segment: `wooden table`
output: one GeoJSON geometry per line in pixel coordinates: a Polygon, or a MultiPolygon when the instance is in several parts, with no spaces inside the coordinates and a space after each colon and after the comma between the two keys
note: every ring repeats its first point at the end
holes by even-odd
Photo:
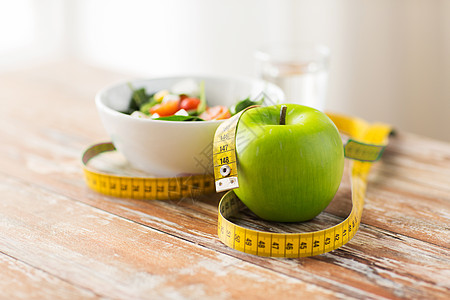
{"type": "MultiPolygon", "coordinates": [[[[255,298],[284,299],[307,297],[318,298],[361,298],[450,299],[450,144],[400,131],[392,138],[383,158],[372,169],[360,231],[348,244],[332,252],[312,258],[286,259],[262,258],[237,252],[223,245],[216,236],[218,196],[178,201],[144,201],[114,198],[97,194],[86,187],[82,173],[80,158],[83,149],[94,142],[108,140],[96,111],[93,100],[96,91],[113,81],[127,77],[73,62],[59,62],[0,75],[0,156],[0,298],[38,299],[45,298],[95,298],[206,299],[255,298]]],[[[319,218],[334,223],[341,221],[350,211],[350,182],[345,178],[334,201],[319,218]]]]}

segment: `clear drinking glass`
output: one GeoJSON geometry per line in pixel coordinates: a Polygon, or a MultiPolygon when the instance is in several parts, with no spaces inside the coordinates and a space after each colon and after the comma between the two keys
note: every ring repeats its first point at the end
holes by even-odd
{"type": "Polygon", "coordinates": [[[255,56],[257,65],[257,73],[260,78],[276,84],[285,92],[285,103],[295,103],[313,107],[322,111],[325,109],[328,80],[329,49],[324,46],[315,46],[300,44],[273,44],[262,48],[256,52],[255,56]]]}

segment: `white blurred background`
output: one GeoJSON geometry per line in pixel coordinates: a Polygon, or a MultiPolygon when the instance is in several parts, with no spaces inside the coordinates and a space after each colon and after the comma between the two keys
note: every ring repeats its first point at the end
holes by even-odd
{"type": "Polygon", "coordinates": [[[290,41],[326,44],[331,50],[330,76],[327,100],[327,110],[355,115],[374,121],[388,122],[400,129],[450,142],[450,0],[245,0],[220,1],[216,0],[169,0],[163,1],[123,0],[0,0],[0,73],[58,60],[70,59],[137,77],[190,73],[234,74],[255,76],[254,52],[260,46],[271,42],[290,41]]]}

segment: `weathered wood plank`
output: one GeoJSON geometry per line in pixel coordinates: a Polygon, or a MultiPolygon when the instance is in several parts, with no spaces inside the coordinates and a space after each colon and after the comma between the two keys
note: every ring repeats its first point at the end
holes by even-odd
{"type": "MultiPolygon", "coordinates": [[[[375,165],[369,178],[369,182],[363,214],[362,222],[390,231],[394,232],[449,248],[450,242],[447,237],[450,233],[450,174],[446,174],[450,168],[450,163],[440,165],[439,169],[429,173],[423,172],[419,169],[411,167],[410,163],[400,164],[391,164],[392,158],[388,149],[386,159],[375,165]]],[[[344,180],[334,202],[325,210],[340,217],[346,217],[351,206],[350,197],[350,184],[348,180],[344,180]]],[[[397,142],[393,140],[393,147],[397,142]]],[[[411,157],[406,159],[413,160],[411,157]]]]}
{"type": "MultiPolygon", "coordinates": [[[[0,205],[0,250],[10,256],[51,275],[99,295],[117,298],[167,298],[182,299],[237,298],[248,295],[254,298],[273,298],[283,295],[288,298],[295,298],[299,292],[306,297],[327,297],[332,296],[342,298],[352,296],[329,291],[321,287],[270,270],[194,244],[81,203],[36,187],[32,184],[22,183],[5,176],[0,176],[0,191],[2,198],[0,205]]],[[[55,290],[57,297],[59,292],[55,290]]]]}
{"type": "Polygon", "coordinates": [[[20,261],[0,253],[0,298],[5,299],[82,299],[97,299],[99,295],[95,295],[92,291],[80,288],[38,269],[32,267],[20,261]]]}

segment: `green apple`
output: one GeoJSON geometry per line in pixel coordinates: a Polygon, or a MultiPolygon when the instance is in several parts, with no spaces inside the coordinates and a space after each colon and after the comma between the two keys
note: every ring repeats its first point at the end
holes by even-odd
{"type": "Polygon", "coordinates": [[[322,112],[306,106],[286,103],[283,114],[281,105],[255,108],[245,111],[237,125],[236,144],[236,151],[238,164],[239,188],[234,190],[236,194],[247,207],[260,218],[271,221],[286,222],[299,222],[312,219],[325,209],[331,201],[338,189],[343,175],[344,161],[343,144],[339,133],[333,122],[322,112]]]}

